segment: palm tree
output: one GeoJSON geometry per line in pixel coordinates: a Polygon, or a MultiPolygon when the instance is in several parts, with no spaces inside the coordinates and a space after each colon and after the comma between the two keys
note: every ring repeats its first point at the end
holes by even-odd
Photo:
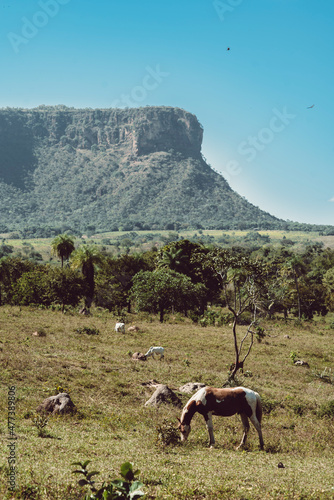
{"type": "Polygon", "coordinates": [[[61,259],[61,266],[63,269],[63,263],[65,258],[67,260],[75,249],[74,242],[74,238],[66,234],[62,234],[56,236],[51,243],[52,253],[61,259]]]}
{"type": "Polygon", "coordinates": [[[102,263],[102,256],[99,250],[94,246],[82,245],[74,251],[71,257],[71,267],[75,269],[81,268],[82,273],[86,280],[87,284],[87,292],[85,300],[85,306],[89,309],[92,303],[94,294],[95,286],[95,265],[102,263]]]}
{"type": "Polygon", "coordinates": [[[301,257],[297,255],[295,255],[288,260],[283,267],[287,272],[293,279],[295,286],[297,298],[298,315],[298,319],[301,319],[302,313],[302,309],[301,296],[299,284],[299,279],[305,272],[305,267],[303,261],[301,257]]]}
{"type": "Polygon", "coordinates": [[[182,273],[185,267],[188,262],[187,256],[183,254],[183,249],[173,246],[168,249],[163,250],[160,262],[158,264],[158,268],[164,268],[166,267],[172,270],[182,273]]]}

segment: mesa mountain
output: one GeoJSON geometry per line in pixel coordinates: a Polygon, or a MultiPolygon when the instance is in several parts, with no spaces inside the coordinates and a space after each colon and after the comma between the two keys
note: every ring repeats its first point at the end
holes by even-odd
{"type": "Polygon", "coordinates": [[[208,165],[201,154],[203,128],[193,114],[178,108],[168,107],[146,107],[135,109],[76,109],[63,106],[40,106],[33,109],[16,109],[8,108],[0,110],[0,232],[19,230],[29,227],[39,228],[46,227],[84,231],[90,228],[97,232],[114,230],[195,228],[218,229],[259,227],[264,228],[277,227],[283,222],[251,204],[231,189],[225,179],[208,165]]]}

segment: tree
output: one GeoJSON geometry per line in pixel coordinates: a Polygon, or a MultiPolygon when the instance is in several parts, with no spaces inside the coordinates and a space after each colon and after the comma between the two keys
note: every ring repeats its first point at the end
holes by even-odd
{"type": "Polygon", "coordinates": [[[95,266],[101,264],[103,259],[101,253],[98,248],[94,246],[82,245],[73,252],[71,256],[71,267],[74,269],[81,269],[83,276],[84,276],[87,288],[86,289],[85,306],[89,309],[91,306],[94,297],[95,285],[95,266]]]}
{"type": "Polygon", "coordinates": [[[298,319],[301,319],[302,312],[301,299],[300,287],[299,280],[300,276],[302,276],[305,271],[305,267],[302,258],[297,255],[295,255],[287,261],[284,266],[287,272],[293,279],[295,285],[295,289],[297,298],[298,319]]]}
{"type": "Polygon", "coordinates": [[[236,256],[225,250],[214,249],[208,256],[208,265],[218,274],[220,281],[223,295],[227,307],[232,314],[234,318],[232,327],[235,353],[235,362],[228,380],[233,380],[238,370],[243,367],[244,362],[249,355],[253,344],[254,334],[252,328],[256,321],[257,309],[264,291],[265,275],[263,264],[252,260],[246,256],[236,256]],[[244,311],[253,311],[253,317],[244,336],[240,342],[238,341],[237,326],[244,311]],[[248,336],[250,336],[249,345],[246,353],[240,362],[243,347],[248,336]]]}
{"type": "Polygon", "coordinates": [[[132,280],[136,273],[141,270],[145,271],[154,269],[151,264],[142,255],[122,255],[117,258],[106,258],[103,262],[96,276],[96,287],[95,302],[103,307],[107,307],[110,311],[115,306],[119,308],[127,306],[129,313],[131,308],[131,303],[129,294],[132,284],[132,280]]]}
{"type": "Polygon", "coordinates": [[[194,284],[200,283],[205,286],[206,294],[205,298],[202,302],[203,309],[201,314],[203,314],[208,301],[216,301],[220,292],[220,284],[216,274],[207,264],[207,256],[210,250],[201,244],[195,243],[185,239],[168,244],[159,251],[158,262],[158,268],[163,267],[168,267],[188,276],[194,284]]]}
{"type": "Polygon", "coordinates": [[[334,267],[333,267],[329,269],[328,269],[325,274],[323,278],[323,283],[325,287],[327,293],[326,294],[326,304],[327,304],[330,311],[334,311],[334,267]]]}
{"type": "Polygon", "coordinates": [[[160,316],[160,322],[163,322],[165,312],[173,308],[178,311],[184,311],[191,306],[194,307],[193,303],[193,299],[196,294],[196,291],[200,291],[200,287],[193,284],[190,279],[186,276],[168,269],[163,269],[152,271],[141,271],[136,274],[133,279],[133,285],[131,291],[131,297],[136,303],[137,309],[156,313],[158,312],[160,316]]]}
{"type": "Polygon", "coordinates": [[[3,257],[0,261],[0,267],[1,299],[0,303],[11,303],[13,298],[14,288],[16,281],[21,277],[23,273],[30,271],[36,268],[36,265],[32,262],[26,259],[22,259],[17,257],[3,257]]]}
{"type": "Polygon", "coordinates": [[[52,304],[58,304],[62,305],[62,311],[66,305],[76,306],[85,293],[85,283],[82,277],[75,271],[71,269],[50,268],[49,266],[41,266],[30,272],[23,273],[14,285],[13,302],[20,305],[29,305],[31,304],[48,306],[52,304]]]}
{"type": "Polygon", "coordinates": [[[55,237],[51,243],[52,249],[53,254],[58,256],[61,260],[61,267],[63,268],[64,259],[67,260],[75,249],[74,242],[74,238],[66,234],[60,234],[55,237]]]}
{"type": "Polygon", "coordinates": [[[169,248],[165,248],[162,252],[161,259],[158,263],[158,268],[168,268],[175,271],[182,273],[190,260],[187,257],[183,252],[183,248],[178,248],[175,246],[170,245],[169,248]]]}

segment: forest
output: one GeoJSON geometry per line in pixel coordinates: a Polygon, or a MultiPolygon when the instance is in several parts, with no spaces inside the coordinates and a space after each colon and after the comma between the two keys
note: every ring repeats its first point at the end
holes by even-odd
{"type": "Polygon", "coordinates": [[[159,314],[162,323],[167,312],[177,312],[203,324],[222,321],[230,322],[231,316],[218,313],[223,308],[233,311],[232,302],[247,297],[248,302],[237,321],[256,311],[259,316],[272,317],[277,313],[293,317],[300,321],[312,319],[316,315],[325,315],[334,308],[334,249],[324,247],[324,243],[307,241],[301,246],[296,246],[293,241],[284,236],[277,245],[270,244],[270,236],[252,232],[240,237],[223,235],[215,241],[212,236],[196,234],[190,239],[179,238],[176,232],[161,240],[159,245],[153,243],[149,249],[131,251],[132,239],[136,240],[137,234],[125,233],[118,243],[118,252],[112,253],[114,248],[106,237],[102,241],[106,245],[100,245],[92,240],[76,242],[74,237],[64,233],[50,241],[51,256],[48,263],[31,244],[23,242],[22,250],[17,252],[5,239],[0,247],[0,304],[25,305],[66,309],[83,305],[88,311],[92,305],[114,312],[121,316],[127,312],[142,311],[159,314]],[[216,312],[212,313],[212,307],[216,307],[216,312]]]}

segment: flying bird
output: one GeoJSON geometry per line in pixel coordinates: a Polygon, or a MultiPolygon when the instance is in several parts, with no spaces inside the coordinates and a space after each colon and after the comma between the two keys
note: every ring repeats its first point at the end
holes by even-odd
{"type": "Polygon", "coordinates": [[[230,47],[228,47],[227,50],[228,52],[230,49],[230,47]]]}
{"type": "Polygon", "coordinates": [[[316,105],[314,104],[306,108],[309,109],[310,109],[314,107],[316,105]]]}

